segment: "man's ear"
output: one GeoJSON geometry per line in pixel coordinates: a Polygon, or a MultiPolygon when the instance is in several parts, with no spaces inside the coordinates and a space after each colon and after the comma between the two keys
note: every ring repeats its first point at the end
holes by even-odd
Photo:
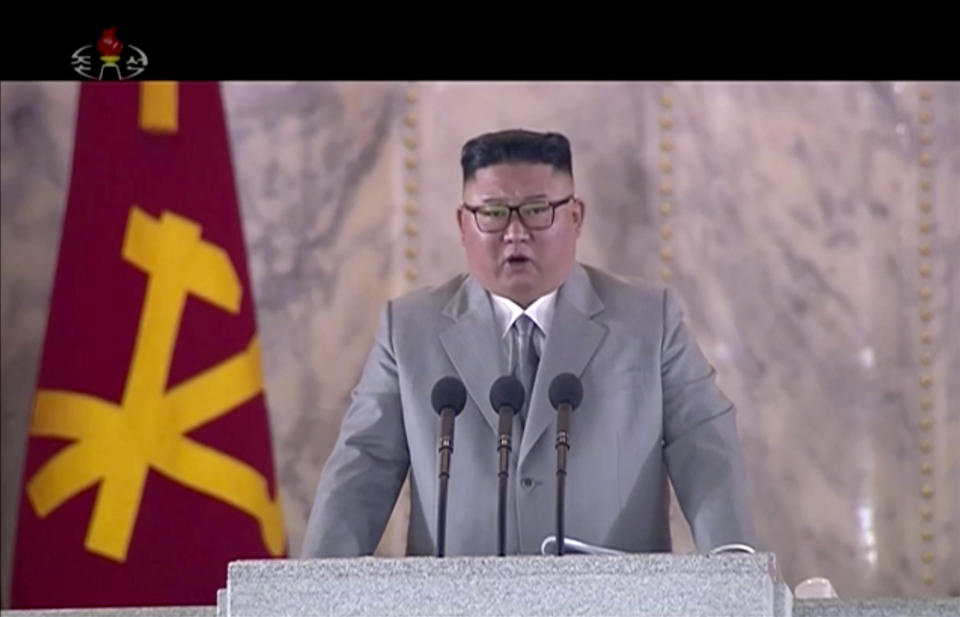
{"type": "Polygon", "coordinates": [[[578,236],[582,228],[585,216],[586,206],[584,202],[579,198],[575,198],[575,207],[572,213],[573,219],[578,236]]]}

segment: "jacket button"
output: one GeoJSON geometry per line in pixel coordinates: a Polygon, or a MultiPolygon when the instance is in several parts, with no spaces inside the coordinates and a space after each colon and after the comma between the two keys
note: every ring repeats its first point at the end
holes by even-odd
{"type": "Polygon", "coordinates": [[[534,483],[534,482],[531,478],[527,477],[521,480],[521,486],[526,489],[529,489],[533,487],[534,483]]]}

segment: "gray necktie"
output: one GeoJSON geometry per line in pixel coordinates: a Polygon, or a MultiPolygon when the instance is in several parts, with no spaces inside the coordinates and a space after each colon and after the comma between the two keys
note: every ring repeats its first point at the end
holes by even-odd
{"type": "Polygon", "coordinates": [[[514,348],[512,369],[515,376],[521,381],[525,391],[525,400],[521,414],[521,421],[525,422],[527,413],[532,396],[535,377],[539,362],[539,355],[534,338],[538,328],[534,321],[525,314],[521,314],[514,323],[513,327],[514,333],[514,348]]]}

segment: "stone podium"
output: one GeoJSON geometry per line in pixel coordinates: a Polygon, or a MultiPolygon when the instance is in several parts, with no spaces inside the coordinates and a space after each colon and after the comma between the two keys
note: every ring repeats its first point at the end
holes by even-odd
{"type": "Polygon", "coordinates": [[[489,557],[431,557],[240,561],[229,564],[226,590],[218,596],[218,613],[229,617],[333,615],[648,615],[789,617],[792,610],[792,593],[780,577],[773,554],[678,555],[674,554],[647,554],[623,556],[592,556],[588,555],[489,557]]]}
{"type": "Polygon", "coordinates": [[[796,600],[778,572],[774,555],[767,553],[714,555],[645,554],[618,556],[543,556],[430,558],[426,557],[234,561],[228,567],[225,587],[205,606],[0,610],[0,617],[272,617],[342,615],[626,615],[742,616],[757,615],[812,617],[957,617],[960,613],[960,597],[796,600]]]}

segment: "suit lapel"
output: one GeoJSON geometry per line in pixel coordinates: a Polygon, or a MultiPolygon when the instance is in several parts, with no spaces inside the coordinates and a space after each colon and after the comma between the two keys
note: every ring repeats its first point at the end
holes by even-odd
{"type": "Polygon", "coordinates": [[[444,314],[454,319],[454,323],[440,333],[441,344],[456,369],[470,396],[475,402],[494,433],[498,430],[498,419],[489,402],[489,390],[495,380],[508,371],[489,298],[486,293],[473,277],[468,276],[443,310],[444,314]]]}
{"type": "Polygon", "coordinates": [[[568,371],[580,377],[587,364],[596,352],[606,333],[607,328],[591,319],[604,308],[582,266],[575,264],[570,276],[558,294],[554,312],[534,385],[532,398],[522,439],[518,462],[521,464],[548,427],[554,423],[556,413],[549,401],[549,385],[555,376],[568,371]]]}

